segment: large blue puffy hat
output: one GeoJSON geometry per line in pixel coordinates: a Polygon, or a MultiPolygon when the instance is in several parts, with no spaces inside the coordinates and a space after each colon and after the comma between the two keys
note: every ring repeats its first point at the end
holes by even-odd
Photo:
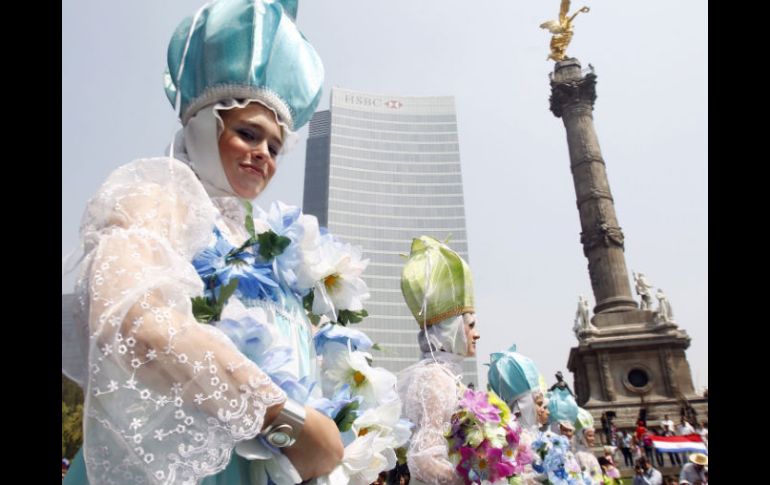
{"type": "Polygon", "coordinates": [[[549,420],[550,423],[557,422],[573,426],[578,416],[578,406],[574,398],[568,390],[557,388],[548,392],[546,397],[548,398],[549,420]]]}
{"type": "Polygon", "coordinates": [[[285,0],[289,15],[279,1],[267,0],[218,0],[206,4],[194,15],[182,20],[169,43],[165,84],[167,97],[176,108],[178,100],[180,117],[184,125],[202,107],[226,98],[247,99],[260,101],[275,111],[279,121],[294,131],[308,122],[320,101],[324,72],[321,60],[315,50],[297,28],[290,16],[296,14],[296,1],[285,0]]]}
{"type": "Polygon", "coordinates": [[[510,403],[525,394],[540,389],[539,372],[533,360],[516,351],[517,347],[514,343],[506,352],[491,353],[488,374],[488,382],[492,388],[506,403],[510,403]]]}

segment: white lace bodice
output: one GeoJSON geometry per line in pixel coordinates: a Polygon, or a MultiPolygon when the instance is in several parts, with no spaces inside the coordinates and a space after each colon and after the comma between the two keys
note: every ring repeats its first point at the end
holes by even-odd
{"type": "Polygon", "coordinates": [[[456,411],[460,396],[458,382],[458,377],[461,373],[461,358],[438,352],[436,363],[432,358],[427,358],[399,373],[398,392],[404,406],[404,416],[416,425],[408,448],[407,457],[410,471],[415,478],[432,485],[458,485],[464,483],[448,458],[447,442],[444,434],[450,422],[451,415],[456,411]]]}
{"type": "Polygon", "coordinates": [[[580,466],[583,474],[583,479],[586,484],[599,484],[603,483],[602,470],[597,458],[591,450],[585,447],[578,446],[574,454],[575,458],[580,466]]]}
{"type": "Polygon", "coordinates": [[[81,227],[85,256],[76,289],[75,329],[63,329],[63,342],[83,349],[80,360],[63,362],[63,370],[85,386],[84,453],[90,484],[192,484],[225,468],[237,441],[253,438],[261,430],[266,407],[285,401],[286,395],[215,326],[199,324],[192,315],[190,297],[203,295],[203,283],[190,262],[195,254],[209,244],[215,223],[236,244],[246,239],[224,206],[219,212],[189,167],[176,160],[161,158],[135,161],[114,171],[88,205],[81,227]]]}

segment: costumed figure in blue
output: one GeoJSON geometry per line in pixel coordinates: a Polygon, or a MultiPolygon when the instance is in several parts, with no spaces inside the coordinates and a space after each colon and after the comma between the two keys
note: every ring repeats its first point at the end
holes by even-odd
{"type": "Polygon", "coordinates": [[[266,211],[250,204],[271,181],[286,142],[310,119],[321,98],[323,67],[318,54],[295,26],[296,1],[222,0],[207,3],[178,26],[169,45],[165,90],[183,125],[166,157],[136,160],[115,170],[89,202],[81,225],[82,257],[77,283],[74,325],[62,328],[63,372],[85,389],[84,444],[72,465],[64,484],[292,484],[314,479],[321,484],[367,484],[396,464],[395,449],[408,441],[411,425],[402,419],[393,373],[370,366],[372,341],[363,333],[345,326],[366,317],[363,302],[370,296],[361,275],[367,264],[360,250],[335,238],[297,208],[277,202],[266,211]]]}
{"type": "Polygon", "coordinates": [[[532,455],[532,463],[526,466],[521,476],[521,483],[526,485],[547,484],[580,485],[584,484],[580,467],[572,452],[568,438],[552,431],[549,425],[552,420],[554,406],[550,404],[553,394],[545,391],[545,382],[532,359],[518,352],[515,344],[506,351],[491,354],[488,375],[489,386],[507,403],[517,417],[518,423],[522,427],[520,447],[528,447],[532,455]]]}

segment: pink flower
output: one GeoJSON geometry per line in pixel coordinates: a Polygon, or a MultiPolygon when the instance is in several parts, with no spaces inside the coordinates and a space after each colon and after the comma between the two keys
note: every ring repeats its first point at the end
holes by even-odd
{"type": "Polygon", "coordinates": [[[466,409],[470,412],[482,423],[488,422],[499,423],[501,411],[496,407],[490,404],[487,397],[487,393],[482,391],[474,391],[468,388],[459,404],[460,407],[466,409]]]}
{"type": "Polygon", "coordinates": [[[503,458],[502,449],[489,447],[482,445],[485,448],[484,453],[489,471],[488,480],[493,483],[501,478],[512,476],[514,472],[514,466],[509,462],[503,458]]]}

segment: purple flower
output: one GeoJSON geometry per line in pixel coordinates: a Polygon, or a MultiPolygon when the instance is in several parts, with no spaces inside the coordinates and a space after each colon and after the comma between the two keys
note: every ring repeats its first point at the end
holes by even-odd
{"type": "Polygon", "coordinates": [[[509,446],[516,448],[515,447],[519,444],[520,440],[520,435],[516,430],[509,426],[506,426],[506,440],[509,446]]]}
{"type": "Polygon", "coordinates": [[[490,404],[487,397],[487,393],[483,391],[475,391],[468,389],[465,393],[459,404],[460,407],[466,409],[476,417],[480,423],[485,423],[489,422],[496,423],[500,423],[500,415],[501,411],[496,407],[490,404]]]}

